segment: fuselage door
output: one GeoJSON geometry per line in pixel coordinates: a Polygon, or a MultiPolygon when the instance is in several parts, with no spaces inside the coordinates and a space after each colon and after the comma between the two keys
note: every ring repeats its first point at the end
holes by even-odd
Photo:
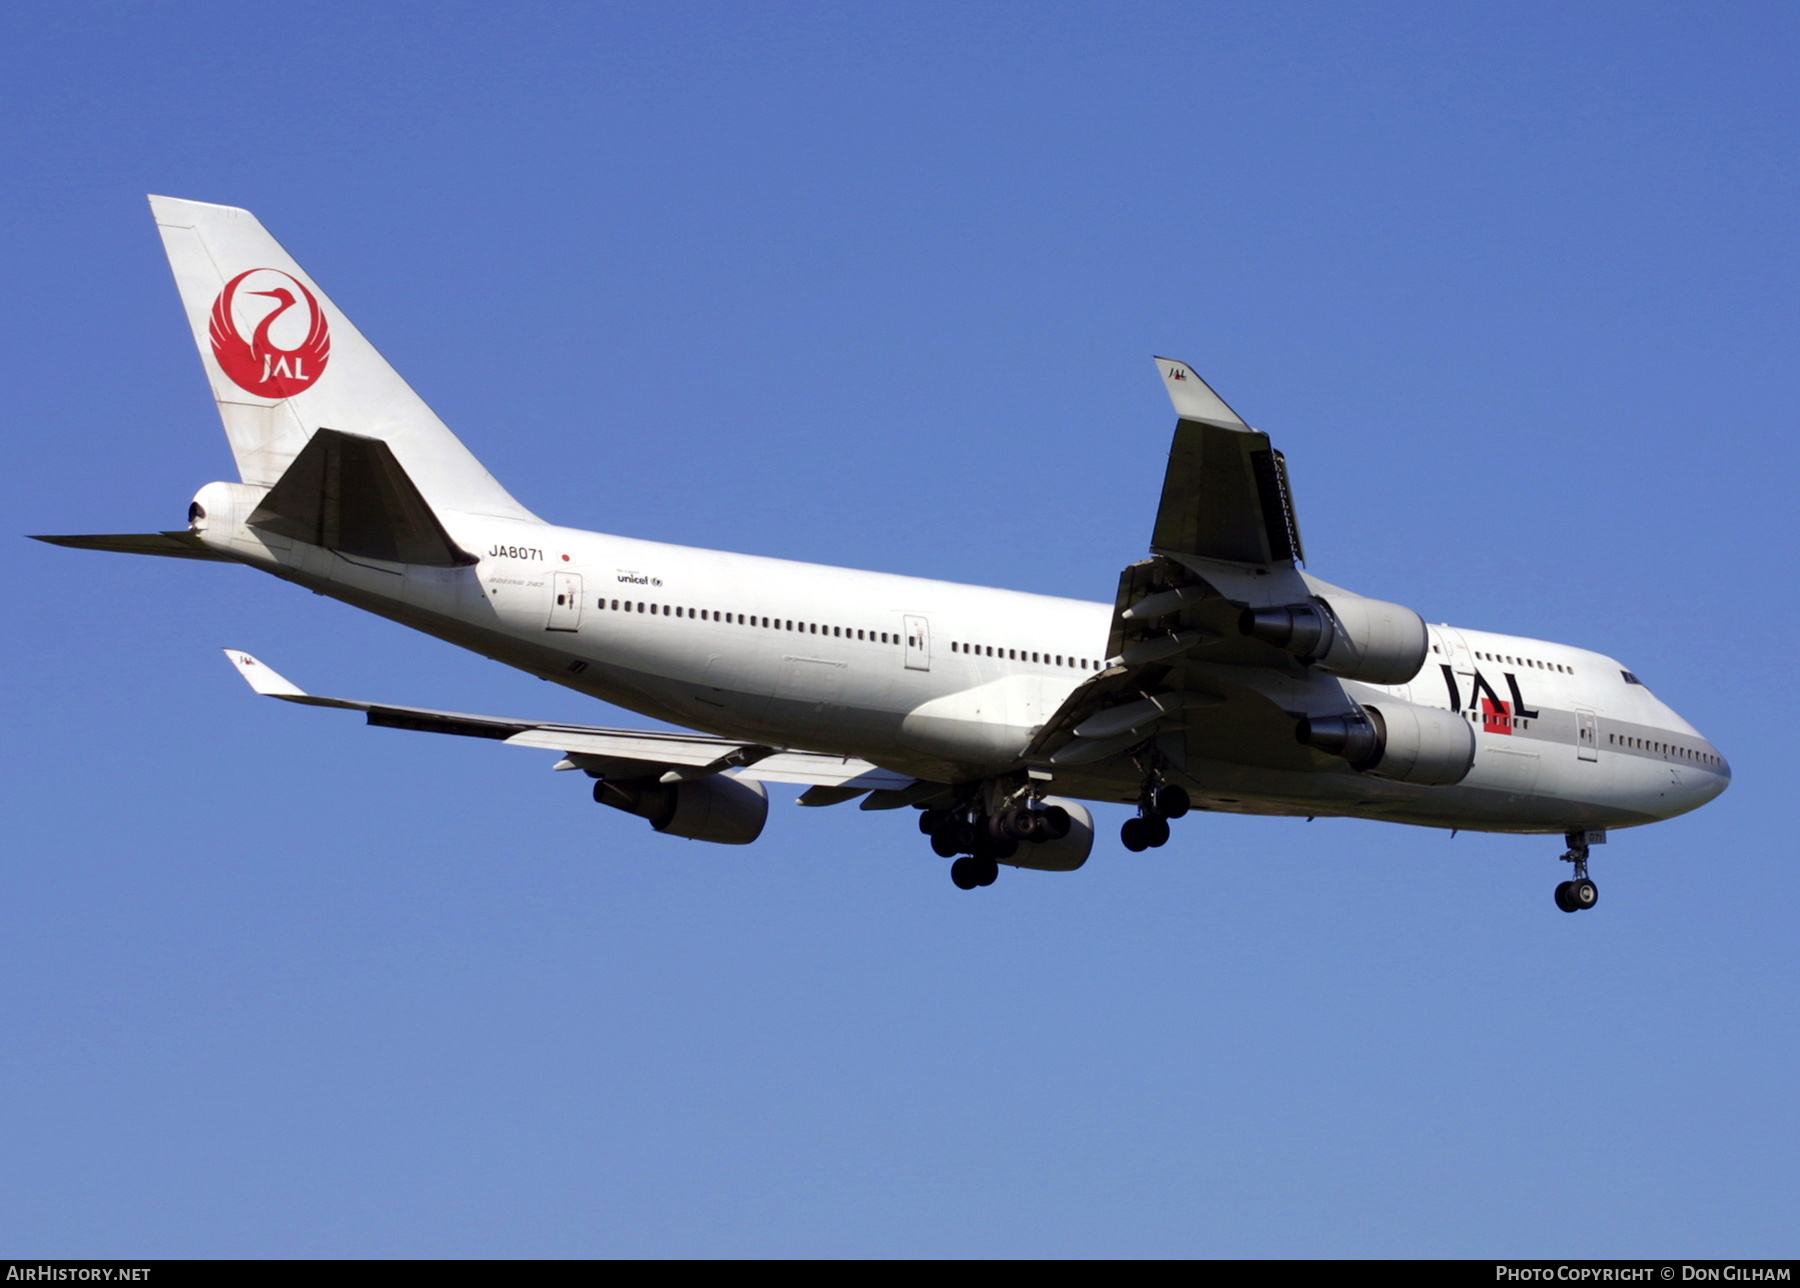
{"type": "Polygon", "coordinates": [[[553,594],[546,629],[554,631],[575,631],[579,629],[582,611],[582,578],[580,574],[559,572],[553,575],[553,594]]]}
{"type": "Polygon", "coordinates": [[[1577,709],[1578,730],[1577,735],[1578,758],[1583,761],[1598,761],[1598,735],[1596,714],[1591,710],[1577,709]]]}
{"type": "Polygon", "coordinates": [[[905,655],[905,668],[928,672],[930,668],[930,650],[928,621],[924,616],[904,615],[903,620],[906,634],[905,655]]]}
{"type": "Polygon", "coordinates": [[[1474,681],[1475,665],[1473,655],[1459,631],[1439,625],[1431,630],[1444,651],[1439,660],[1441,666],[1451,667],[1451,674],[1444,679],[1454,710],[1479,709],[1477,689],[1474,681]]]}

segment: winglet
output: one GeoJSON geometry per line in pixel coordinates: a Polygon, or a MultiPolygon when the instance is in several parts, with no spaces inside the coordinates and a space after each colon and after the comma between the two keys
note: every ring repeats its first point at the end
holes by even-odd
{"type": "Polygon", "coordinates": [[[1157,357],[1155,361],[1179,417],[1246,431],[1249,427],[1187,364],[1177,360],[1157,357]]]}
{"type": "Polygon", "coordinates": [[[283,698],[304,698],[308,695],[285,678],[249,654],[238,650],[226,649],[225,654],[243,676],[254,691],[259,695],[283,698]]]}

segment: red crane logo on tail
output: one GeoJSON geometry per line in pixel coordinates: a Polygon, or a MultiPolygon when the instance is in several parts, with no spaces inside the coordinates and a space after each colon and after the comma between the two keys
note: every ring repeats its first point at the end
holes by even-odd
{"type": "Polygon", "coordinates": [[[305,391],[323,374],[330,357],[330,335],[326,317],[313,294],[299,281],[278,269],[258,268],[241,273],[227,284],[216,299],[211,313],[210,340],[219,366],[237,386],[258,397],[281,400],[305,391]]]}

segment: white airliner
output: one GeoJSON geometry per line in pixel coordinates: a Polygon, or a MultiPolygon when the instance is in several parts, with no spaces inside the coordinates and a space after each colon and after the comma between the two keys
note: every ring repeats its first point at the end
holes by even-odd
{"type": "Polygon", "coordinates": [[[1586,861],[1607,832],[1692,811],[1726,789],[1731,771],[1718,750],[1611,657],[1568,645],[1426,623],[1412,609],[1354,594],[1307,573],[1284,459],[1182,362],[1156,359],[1178,417],[1148,558],[1125,567],[1111,605],[654,543],[546,524],[498,483],[247,210],[152,196],[151,204],[242,480],[203,486],[180,532],[39,538],[65,546],[243,563],[595,697],[698,732],[586,727],[310,696],[246,653],[227,653],[258,694],[364,712],[372,725],[481,737],[561,753],[557,768],[586,772],[598,802],[645,818],[663,834],[730,844],[754,842],[767,820],[767,781],[805,785],[798,803],[818,807],[860,798],[863,810],[917,807],[919,827],[962,889],[991,884],[1000,865],[1067,872],[1087,861],[1095,832],[1083,799],[1136,805],[1121,834],[1129,851],[1161,846],[1189,809],[1296,816],[1351,816],[1451,829],[1564,835],[1574,877],[1555,888],[1565,912],[1596,903],[1586,861]]]}

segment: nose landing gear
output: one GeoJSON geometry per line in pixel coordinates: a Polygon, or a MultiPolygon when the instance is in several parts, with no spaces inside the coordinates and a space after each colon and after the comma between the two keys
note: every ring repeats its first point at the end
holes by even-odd
{"type": "Polygon", "coordinates": [[[1587,831],[1571,831],[1564,836],[1569,848],[1560,858],[1574,865],[1574,879],[1560,883],[1555,887],[1554,899],[1557,907],[1566,912],[1575,912],[1592,908],[1597,903],[1598,895],[1597,885],[1588,877],[1589,841],[1587,831]]]}

